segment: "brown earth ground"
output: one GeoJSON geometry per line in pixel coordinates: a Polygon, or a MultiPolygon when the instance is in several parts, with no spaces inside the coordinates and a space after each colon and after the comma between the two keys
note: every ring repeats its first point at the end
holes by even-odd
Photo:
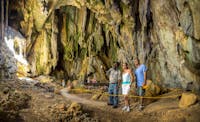
{"type": "MultiPolygon", "coordinates": [[[[28,122],[46,122],[53,121],[66,122],[70,121],[72,122],[77,121],[94,122],[98,121],[103,122],[129,122],[140,121],[145,122],[150,121],[181,122],[200,122],[200,106],[199,102],[187,108],[182,109],[178,107],[179,100],[180,98],[178,97],[166,99],[150,100],[146,100],[146,105],[143,111],[139,111],[137,108],[138,104],[137,99],[131,99],[131,112],[127,113],[122,111],[121,109],[123,105],[123,99],[124,98],[120,97],[120,103],[118,108],[114,109],[106,104],[107,96],[100,97],[98,100],[92,100],[96,94],[94,93],[81,93],[77,94],[73,93],[68,93],[66,89],[52,83],[36,83],[28,82],[21,80],[4,80],[0,82],[0,121],[5,122],[11,121],[28,122]]],[[[179,93],[171,92],[164,95],[173,95],[179,93]]]]}

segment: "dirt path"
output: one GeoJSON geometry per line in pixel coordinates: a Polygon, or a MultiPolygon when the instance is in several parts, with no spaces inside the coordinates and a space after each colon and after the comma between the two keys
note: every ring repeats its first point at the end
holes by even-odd
{"type": "MultiPolygon", "coordinates": [[[[107,106],[106,102],[100,101],[96,101],[89,99],[78,96],[74,94],[70,94],[68,89],[62,89],[60,92],[62,96],[73,102],[75,102],[83,104],[86,110],[94,117],[103,122],[106,121],[110,122],[114,121],[116,122],[120,122],[124,121],[129,122],[141,120],[141,119],[143,115],[144,119],[143,117],[142,121],[147,121],[149,120],[149,116],[145,115],[144,114],[143,112],[136,110],[129,112],[125,112],[121,110],[121,106],[123,105],[119,105],[119,107],[115,109],[112,108],[112,106],[107,106]]],[[[154,119],[155,118],[151,118],[152,122],[154,119]]],[[[133,107],[135,105],[132,105],[132,109],[133,107]]]]}
{"type": "MultiPolygon", "coordinates": [[[[164,99],[153,101],[146,105],[143,111],[137,110],[138,102],[130,99],[131,112],[128,113],[121,110],[123,106],[123,99],[119,99],[119,108],[114,109],[106,104],[107,99],[103,99],[103,101],[95,101],[90,99],[92,94],[75,94],[69,93],[67,89],[63,89],[60,87],[56,87],[52,84],[31,82],[15,80],[17,81],[12,81],[0,82],[0,98],[0,105],[4,106],[5,102],[7,105],[5,106],[18,108],[20,107],[10,106],[10,104],[16,103],[16,106],[21,105],[20,103],[26,100],[20,98],[26,98],[27,95],[31,97],[31,99],[29,99],[28,106],[16,111],[18,111],[20,119],[32,122],[32,120],[37,121],[43,121],[45,122],[55,120],[55,121],[66,120],[70,119],[71,115],[68,113],[66,113],[70,107],[71,102],[76,102],[82,104],[82,108],[79,110],[83,113],[78,116],[75,114],[73,114],[72,118],[81,118],[93,120],[98,120],[101,122],[113,122],[111,121],[120,122],[147,121],[151,122],[156,121],[165,121],[167,122],[176,121],[180,122],[185,121],[190,121],[199,122],[200,118],[199,113],[200,115],[200,104],[199,102],[196,104],[184,109],[180,109],[178,106],[179,100],[178,98],[164,99]],[[14,97],[9,97],[9,101],[7,99],[8,94],[14,97]],[[52,91],[54,87],[56,91],[52,91]],[[59,90],[59,93],[55,92],[59,90]],[[7,102],[1,101],[1,99],[7,102]]],[[[10,112],[6,108],[4,112],[10,112]]],[[[5,119],[4,115],[2,118],[5,119]]],[[[167,94],[170,95],[170,93],[167,94]]],[[[27,105],[27,103],[24,104],[27,105]]]]}
{"type": "Polygon", "coordinates": [[[93,107],[104,107],[107,105],[103,102],[91,100],[89,100],[85,98],[81,98],[75,95],[69,93],[69,90],[65,89],[63,89],[60,91],[61,95],[70,100],[73,102],[81,103],[82,104],[89,105],[93,107]]]}

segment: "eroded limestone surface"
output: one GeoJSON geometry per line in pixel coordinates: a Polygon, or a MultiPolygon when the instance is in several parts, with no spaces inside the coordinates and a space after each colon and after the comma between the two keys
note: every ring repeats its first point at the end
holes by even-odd
{"type": "Polygon", "coordinates": [[[150,79],[155,83],[162,86],[187,88],[189,83],[192,86],[190,90],[199,90],[200,88],[200,30],[200,13],[199,0],[133,0],[46,0],[24,0],[10,1],[9,12],[9,22],[12,27],[19,30],[27,39],[27,54],[28,60],[31,66],[31,75],[36,76],[43,74],[47,75],[52,74],[62,79],[66,79],[84,81],[90,73],[93,78],[103,82],[106,80],[105,74],[101,66],[106,69],[110,67],[113,61],[117,60],[122,62],[127,61],[133,68],[133,58],[137,56],[148,66],[148,79],[150,79]]]}

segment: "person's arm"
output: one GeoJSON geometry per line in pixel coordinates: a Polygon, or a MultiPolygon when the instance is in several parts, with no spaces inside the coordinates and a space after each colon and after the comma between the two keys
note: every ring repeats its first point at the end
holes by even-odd
{"type": "Polygon", "coordinates": [[[144,75],[144,79],[143,86],[146,85],[146,74],[147,74],[145,70],[144,75]]]}
{"type": "Polygon", "coordinates": [[[122,74],[120,70],[118,73],[119,73],[118,76],[118,84],[120,84],[121,82],[122,77],[121,79],[122,74]]]}
{"type": "Polygon", "coordinates": [[[111,67],[107,72],[106,70],[106,75],[109,76],[112,69],[111,67]]]}
{"type": "Polygon", "coordinates": [[[146,85],[147,73],[147,69],[145,65],[143,67],[144,79],[143,86],[146,85]]]}
{"type": "Polygon", "coordinates": [[[134,81],[134,77],[132,72],[133,71],[129,70],[130,78],[131,76],[131,82],[130,80],[131,84],[132,85],[134,81]]]}

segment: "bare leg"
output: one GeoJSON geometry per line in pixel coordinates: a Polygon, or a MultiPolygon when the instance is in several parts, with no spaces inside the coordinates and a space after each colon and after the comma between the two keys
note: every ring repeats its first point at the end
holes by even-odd
{"type": "Polygon", "coordinates": [[[125,105],[126,109],[125,109],[128,113],[130,111],[129,102],[128,96],[126,94],[125,99],[125,105]]]}
{"type": "Polygon", "coordinates": [[[129,106],[129,102],[127,94],[125,97],[125,106],[129,106]]]}

